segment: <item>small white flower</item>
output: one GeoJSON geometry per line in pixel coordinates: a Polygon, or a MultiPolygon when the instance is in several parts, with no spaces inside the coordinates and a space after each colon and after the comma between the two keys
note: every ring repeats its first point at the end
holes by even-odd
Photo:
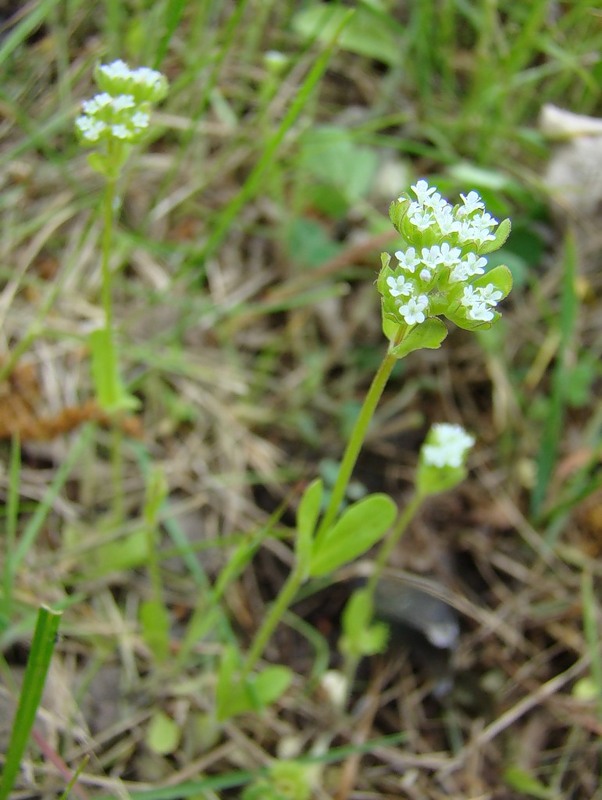
{"type": "Polygon", "coordinates": [[[421,263],[429,270],[435,270],[441,262],[441,248],[437,245],[435,245],[430,248],[423,247],[421,251],[421,263]]]}
{"type": "Polygon", "coordinates": [[[92,98],[82,103],[82,109],[85,114],[92,115],[96,114],[101,110],[111,105],[114,99],[107,92],[103,92],[96,95],[92,98]]]}
{"type": "Polygon", "coordinates": [[[436,216],[443,213],[445,209],[449,207],[449,205],[445,199],[437,192],[436,192],[424,201],[424,206],[428,208],[433,211],[436,216]]]}
{"type": "Polygon", "coordinates": [[[477,321],[490,321],[494,318],[494,314],[489,307],[495,307],[500,299],[503,297],[503,293],[495,288],[494,284],[489,284],[485,287],[479,287],[475,288],[471,286],[465,287],[461,301],[461,303],[467,310],[467,318],[477,321]]]}
{"type": "Polygon", "coordinates": [[[496,306],[498,302],[502,299],[503,293],[495,288],[494,284],[490,283],[481,288],[480,291],[482,301],[491,306],[496,306]]]}
{"type": "Polygon", "coordinates": [[[416,255],[415,248],[411,247],[404,251],[395,251],[395,256],[398,261],[400,266],[411,273],[414,273],[416,267],[420,262],[416,255]]]}
{"type": "Polygon", "coordinates": [[[418,210],[409,217],[411,223],[420,230],[427,230],[435,222],[433,214],[429,211],[423,210],[418,210]]]}
{"type": "Polygon", "coordinates": [[[458,248],[451,248],[447,242],[445,242],[440,246],[439,260],[439,264],[446,267],[453,267],[461,262],[461,250],[458,248]]]}
{"type": "Polygon", "coordinates": [[[473,241],[481,244],[487,241],[495,240],[495,236],[491,232],[491,228],[497,225],[497,220],[487,213],[483,213],[475,216],[468,220],[464,220],[461,226],[461,237],[465,231],[465,237],[464,241],[473,241]]]}
{"type": "Polygon", "coordinates": [[[132,115],[131,122],[133,126],[136,130],[141,130],[148,127],[150,122],[150,116],[147,112],[137,111],[132,115]]]}
{"type": "Polygon", "coordinates": [[[148,67],[140,67],[132,71],[132,76],[136,83],[150,87],[154,87],[160,84],[162,77],[161,73],[148,67]]]}
{"type": "Polygon", "coordinates": [[[131,138],[132,132],[123,124],[115,124],[111,126],[111,131],[114,137],[121,140],[126,140],[131,138]]]}
{"type": "Polygon", "coordinates": [[[435,212],[436,221],[443,236],[446,236],[456,231],[458,226],[458,222],[454,216],[451,206],[448,204],[443,208],[435,212]]]}
{"type": "Polygon", "coordinates": [[[480,257],[472,251],[464,257],[460,263],[455,266],[450,275],[450,282],[459,282],[464,281],[473,276],[484,274],[484,269],[487,265],[487,261],[484,257],[480,257]]]}
{"type": "Polygon", "coordinates": [[[474,211],[484,209],[485,207],[479,195],[476,191],[470,191],[467,195],[459,194],[464,204],[463,207],[459,208],[457,212],[458,216],[461,217],[472,214],[474,211]]]}
{"type": "Polygon", "coordinates": [[[439,468],[448,467],[460,467],[464,462],[467,451],[474,445],[475,441],[474,437],[467,433],[461,426],[448,423],[439,423],[433,425],[427,439],[428,443],[422,446],[422,455],[426,463],[439,468]]]}
{"type": "Polygon", "coordinates": [[[425,295],[419,295],[415,297],[410,297],[407,302],[399,306],[399,311],[408,325],[412,325],[424,322],[426,318],[424,312],[428,306],[428,297],[425,295]]]}
{"type": "Polygon", "coordinates": [[[456,230],[458,237],[459,242],[464,244],[474,242],[473,235],[474,230],[470,220],[466,219],[461,221],[457,223],[456,230]]]}
{"type": "Polygon", "coordinates": [[[436,193],[436,187],[429,187],[429,186],[426,180],[420,179],[416,184],[411,186],[411,188],[414,192],[417,198],[418,202],[422,204],[426,204],[428,200],[432,195],[436,193]]]}
{"type": "Polygon", "coordinates": [[[118,112],[124,110],[133,108],[135,106],[135,102],[133,96],[125,94],[126,95],[119,95],[116,97],[112,98],[112,106],[114,111],[118,112]]]}
{"type": "Polygon", "coordinates": [[[414,292],[414,284],[402,275],[400,275],[395,277],[391,276],[387,278],[387,284],[389,287],[390,293],[392,297],[409,296],[414,292]]]}
{"type": "Polygon", "coordinates": [[[471,219],[472,224],[476,227],[486,229],[491,228],[497,225],[498,221],[488,213],[484,212],[475,216],[471,219]]]}
{"type": "Polygon", "coordinates": [[[486,303],[474,303],[467,313],[467,317],[468,317],[475,321],[483,321],[488,322],[494,319],[494,314],[486,303]]]}
{"type": "Polygon", "coordinates": [[[464,244],[470,244],[474,243],[481,244],[495,239],[494,235],[490,233],[488,225],[474,224],[475,218],[462,220],[458,225],[457,231],[459,241],[464,244]]]}
{"type": "Polygon", "coordinates": [[[131,75],[131,70],[123,60],[119,59],[109,64],[101,65],[98,70],[109,78],[129,78],[131,75]]]}
{"type": "Polygon", "coordinates": [[[75,124],[76,128],[80,134],[87,142],[92,144],[97,143],[106,129],[106,125],[101,121],[85,115],[81,115],[76,120],[75,124]]]}

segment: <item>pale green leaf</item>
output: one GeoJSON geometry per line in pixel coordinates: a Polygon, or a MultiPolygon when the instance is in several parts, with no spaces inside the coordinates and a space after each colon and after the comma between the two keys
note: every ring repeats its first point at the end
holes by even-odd
{"type": "Polygon", "coordinates": [[[145,741],[150,750],[160,755],[166,755],[174,752],[177,748],[179,744],[181,736],[181,730],[178,724],[170,717],[160,710],[153,714],[146,732],[145,741]]]}
{"type": "Polygon", "coordinates": [[[401,343],[392,349],[392,354],[399,359],[418,349],[438,349],[446,337],[448,332],[444,323],[439,318],[428,318],[422,323],[418,325],[414,328],[406,335],[401,343]]]}
{"type": "MultiPolygon", "coordinates": [[[[355,13],[343,30],[338,41],[340,47],[354,53],[372,58],[390,66],[398,65],[402,62],[403,51],[400,45],[399,36],[395,29],[395,21],[385,14],[379,14],[366,8],[356,8],[355,13]]],[[[293,19],[293,29],[300,35],[309,39],[317,38],[326,45],[331,40],[349,10],[344,7],[321,3],[316,3],[299,11],[293,19]]]]}
{"type": "Polygon", "coordinates": [[[397,513],[397,509],[393,501],[386,494],[374,494],[355,503],[346,510],[336,524],[314,543],[310,567],[310,575],[316,577],[329,573],[361,555],[381,539],[391,525],[397,513]]]}
{"type": "Polygon", "coordinates": [[[139,617],[142,630],[142,635],[145,642],[153,654],[157,661],[165,661],[169,655],[169,638],[170,622],[168,613],[163,603],[157,600],[150,600],[142,603],[139,612],[139,617]]]}
{"type": "Polygon", "coordinates": [[[223,721],[241,713],[260,711],[277,700],[286,690],[292,681],[293,673],[288,667],[276,665],[268,667],[261,673],[249,675],[242,681],[239,674],[240,660],[239,653],[233,646],[224,648],[218,674],[216,693],[217,717],[218,721],[223,721]]]}
{"type": "Polygon", "coordinates": [[[489,284],[493,284],[497,290],[501,291],[504,299],[509,294],[512,288],[513,280],[511,271],[504,265],[499,265],[494,268],[474,281],[472,285],[476,287],[484,287],[489,284]]]}

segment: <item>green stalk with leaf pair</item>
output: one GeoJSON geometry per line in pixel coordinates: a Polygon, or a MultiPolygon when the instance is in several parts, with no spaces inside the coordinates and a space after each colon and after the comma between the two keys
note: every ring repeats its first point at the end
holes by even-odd
{"type": "MultiPolygon", "coordinates": [[[[278,597],[270,607],[238,672],[243,680],[234,695],[218,691],[218,716],[222,719],[244,710],[256,710],[274,699],[273,692],[261,689],[263,673],[252,675],[272,635],[303,584],[310,579],[328,575],[362,555],[389,534],[376,557],[375,568],[367,585],[350,600],[350,608],[356,612],[344,614],[344,633],[341,646],[347,660],[347,676],[351,679],[360,658],[383,649],[387,631],[372,622],[372,601],[375,585],[391,554],[423,500],[430,495],[453,488],[466,476],[465,456],[475,440],[457,424],[441,423],[433,425],[420,452],[414,496],[399,515],[395,502],[384,493],[375,493],[341,510],[351,477],[376,409],[396,361],[417,350],[439,348],[448,333],[442,317],[467,330],[487,329],[500,318],[497,305],[512,289],[511,273],[504,265],[488,270],[485,255],[500,248],[510,233],[510,220],[499,222],[489,214],[476,191],[461,196],[461,202],[453,207],[422,179],[390,206],[390,219],[406,246],[395,253],[396,264],[388,253],[383,253],[377,285],[381,298],[383,332],[389,341],[388,349],[368,391],[346,447],[333,491],[325,508],[322,480],[314,480],[306,489],[298,506],[294,566],[278,597]]],[[[236,674],[232,652],[222,663],[218,680],[222,686],[236,674]]],[[[284,691],[293,674],[280,666],[279,691],[284,691]]]]}
{"type": "Polygon", "coordinates": [[[91,333],[89,338],[92,366],[92,374],[98,405],[113,421],[111,452],[113,479],[113,511],[117,521],[123,518],[122,451],[122,435],[119,421],[123,414],[137,407],[138,401],[126,391],[120,376],[118,345],[115,336],[112,302],[112,280],[111,257],[113,250],[116,212],[119,205],[118,184],[133,145],[143,140],[149,126],[151,106],[163,99],[167,93],[167,81],[161,73],[146,67],[132,69],[119,59],[111,64],[99,65],[95,71],[95,79],[100,92],[82,104],[82,113],[74,123],[81,144],[95,149],[88,159],[91,167],[106,179],[102,205],[101,298],[103,313],[103,324],[91,333]]]}

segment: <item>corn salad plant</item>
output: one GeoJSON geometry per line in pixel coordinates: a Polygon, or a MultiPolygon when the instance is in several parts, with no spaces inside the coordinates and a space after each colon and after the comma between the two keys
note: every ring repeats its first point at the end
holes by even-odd
{"type": "Polygon", "coordinates": [[[262,692],[257,691],[257,680],[270,689],[270,699],[288,686],[292,674],[279,668],[279,683],[251,674],[274,630],[302,585],[309,579],[326,576],[365,553],[390,532],[377,557],[376,568],[366,588],[350,601],[357,613],[347,613],[342,648],[347,657],[346,678],[351,679],[360,657],[381,650],[386,640],[381,625],[371,626],[372,596],[376,582],[388,558],[422,502],[430,495],[455,487],[466,474],[465,460],[474,438],[457,424],[439,423],[433,426],[422,448],[413,499],[399,514],[394,500],[382,493],[368,495],[341,511],[341,505],[372,418],[395,363],[416,350],[440,347],[448,332],[442,317],[462,328],[472,331],[491,327],[500,317],[497,305],[512,289],[512,275],[504,264],[487,271],[487,254],[499,249],[510,234],[510,220],[498,221],[488,213],[477,191],[469,191],[454,207],[424,180],[420,180],[390,206],[390,219],[406,245],[395,253],[395,262],[388,253],[382,253],[377,288],[381,296],[382,329],[389,342],[387,352],[372,382],[350,436],[330,498],[322,515],[324,488],[321,478],[310,483],[298,506],[294,566],[277,599],[271,607],[237,673],[234,650],[228,650],[221,664],[218,714],[222,719],[240,711],[262,707],[262,692]],[[233,694],[225,690],[238,673],[243,679],[233,694]]]}

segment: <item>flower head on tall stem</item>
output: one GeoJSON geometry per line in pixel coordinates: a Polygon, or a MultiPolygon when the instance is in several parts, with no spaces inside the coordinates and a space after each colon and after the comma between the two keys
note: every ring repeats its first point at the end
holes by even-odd
{"type": "Polygon", "coordinates": [[[383,327],[387,336],[400,357],[419,347],[438,347],[447,333],[441,317],[469,330],[489,326],[500,317],[497,305],[510,291],[513,282],[509,270],[502,265],[489,270],[486,255],[502,246],[510,231],[510,220],[499,222],[487,211],[479,194],[473,190],[461,195],[461,202],[454,207],[433,187],[424,180],[419,180],[411,188],[413,196],[405,194],[392,204],[390,211],[391,220],[407,245],[395,252],[396,264],[387,253],[382,255],[382,266],[377,285],[382,298],[383,327]],[[408,328],[412,333],[412,342],[398,343],[399,338],[406,338],[408,328]]]}

